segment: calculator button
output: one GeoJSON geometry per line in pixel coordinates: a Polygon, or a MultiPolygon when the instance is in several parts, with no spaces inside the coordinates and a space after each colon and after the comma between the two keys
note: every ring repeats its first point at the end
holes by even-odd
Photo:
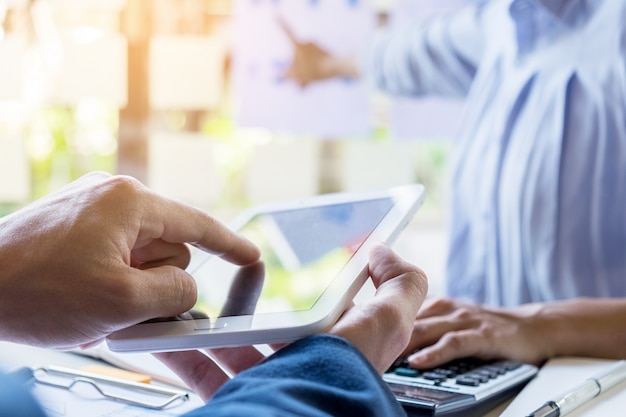
{"type": "Polygon", "coordinates": [[[484,376],[488,378],[488,379],[492,379],[496,378],[499,374],[488,369],[484,368],[483,368],[476,371],[474,372],[476,373],[484,376]]]}
{"type": "Polygon", "coordinates": [[[409,368],[399,367],[394,370],[395,375],[410,377],[416,377],[419,375],[419,371],[415,369],[409,368]]]}
{"type": "Polygon", "coordinates": [[[460,385],[463,385],[475,387],[479,385],[480,383],[477,379],[465,376],[461,376],[456,379],[456,383],[460,385]]]}
{"type": "Polygon", "coordinates": [[[445,381],[447,378],[446,376],[439,374],[435,372],[426,372],[421,375],[425,379],[430,380],[436,383],[445,381]]]}
{"type": "Polygon", "coordinates": [[[473,372],[471,373],[465,375],[465,376],[476,380],[480,383],[485,383],[489,381],[489,378],[477,372],[473,372]]]}
{"type": "Polygon", "coordinates": [[[504,375],[507,371],[501,367],[500,367],[496,365],[490,365],[483,368],[497,374],[498,375],[504,375]]]}
{"type": "Polygon", "coordinates": [[[457,374],[455,371],[448,369],[438,368],[433,371],[433,372],[437,374],[441,375],[447,378],[453,378],[457,376],[457,374]]]}

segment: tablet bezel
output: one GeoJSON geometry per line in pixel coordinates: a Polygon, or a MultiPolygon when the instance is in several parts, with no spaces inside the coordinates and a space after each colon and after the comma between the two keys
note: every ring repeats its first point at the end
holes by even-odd
{"type": "MultiPolygon", "coordinates": [[[[319,195],[305,199],[257,205],[241,213],[230,226],[234,230],[238,230],[257,215],[272,212],[386,198],[391,198],[394,204],[329,285],[312,308],[308,310],[223,317],[216,319],[202,319],[141,323],[113,333],[106,339],[110,350],[121,352],[155,351],[170,351],[270,343],[290,342],[328,329],[339,317],[368,278],[367,265],[370,250],[375,243],[381,242],[391,245],[411,220],[424,201],[424,187],[420,184],[410,184],[377,191],[363,192],[345,192],[319,195]]],[[[196,250],[193,254],[188,270],[192,271],[197,265],[202,264],[212,255],[196,250]]]]}

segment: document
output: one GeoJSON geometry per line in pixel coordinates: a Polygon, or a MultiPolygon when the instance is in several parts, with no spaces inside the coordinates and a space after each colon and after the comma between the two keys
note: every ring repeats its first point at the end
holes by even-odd
{"type": "Polygon", "coordinates": [[[37,399],[46,414],[51,417],[83,417],[87,416],[96,417],[152,417],[163,416],[170,417],[179,416],[203,405],[203,401],[197,395],[190,395],[189,400],[179,402],[163,410],[155,410],[127,404],[103,398],[98,392],[88,385],[78,385],[71,390],[43,385],[35,382],[32,389],[33,394],[37,399]]]}
{"type": "MultiPolygon", "coordinates": [[[[539,406],[556,395],[560,394],[613,365],[616,361],[586,358],[563,357],[550,360],[543,366],[538,374],[518,395],[502,413],[500,417],[515,417],[524,416],[532,412],[539,406]]],[[[626,408],[626,382],[621,382],[605,392],[568,414],[568,417],[621,416],[626,408]]]]}
{"type": "Polygon", "coordinates": [[[302,88],[283,76],[293,61],[293,47],[277,20],[282,19],[300,41],[315,43],[335,56],[354,57],[355,62],[362,60],[371,41],[375,22],[369,0],[299,0],[281,1],[262,0],[256,1],[238,0],[233,2],[234,18],[233,85],[237,124],[244,127],[261,127],[275,131],[317,136],[329,139],[355,135],[360,136],[370,133],[370,118],[369,87],[365,79],[331,79],[302,88]]]}
{"type": "Polygon", "coordinates": [[[75,349],[73,353],[102,360],[110,364],[126,370],[150,375],[155,380],[170,385],[183,388],[188,389],[187,385],[171,370],[165,365],[149,353],[122,353],[112,352],[104,342],[98,345],[87,349],[75,349]]]}

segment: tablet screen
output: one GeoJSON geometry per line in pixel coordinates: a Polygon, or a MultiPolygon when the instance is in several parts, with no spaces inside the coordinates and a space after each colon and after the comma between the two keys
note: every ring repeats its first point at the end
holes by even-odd
{"type": "Polygon", "coordinates": [[[197,257],[188,269],[197,282],[199,292],[198,303],[191,312],[178,318],[210,318],[304,310],[311,309],[333,280],[393,206],[394,202],[392,198],[375,199],[262,213],[257,214],[248,220],[238,231],[260,247],[262,262],[244,267],[237,267],[216,256],[202,255],[199,262],[197,257]]]}

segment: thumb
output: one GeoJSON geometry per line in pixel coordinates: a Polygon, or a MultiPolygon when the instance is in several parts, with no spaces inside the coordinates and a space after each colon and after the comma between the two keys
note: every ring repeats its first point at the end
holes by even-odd
{"type": "Polygon", "coordinates": [[[373,247],[370,253],[369,271],[373,282],[377,288],[375,300],[383,304],[391,301],[398,307],[404,307],[403,311],[412,311],[410,319],[413,320],[426,297],[428,290],[428,281],[424,272],[419,268],[403,259],[386,246],[381,244],[373,247]]]}
{"type": "Polygon", "coordinates": [[[144,270],[134,269],[135,273],[134,281],[138,283],[139,291],[137,305],[140,319],[144,320],[161,317],[172,317],[183,313],[191,309],[197,301],[197,287],[194,278],[183,269],[169,265],[165,265],[144,270]]]}
{"type": "Polygon", "coordinates": [[[353,343],[372,363],[381,373],[393,363],[408,344],[412,331],[414,318],[426,295],[428,286],[425,274],[417,267],[405,261],[384,245],[377,245],[370,251],[369,270],[370,276],[377,288],[375,296],[366,302],[347,310],[329,333],[343,337],[353,343]]]}
{"type": "Polygon", "coordinates": [[[420,296],[424,296],[428,288],[428,282],[425,273],[418,267],[406,261],[386,245],[380,243],[373,246],[370,251],[369,258],[369,273],[376,287],[380,287],[386,282],[397,278],[407,273],[418,275],[418,292],[420,296]]]}

